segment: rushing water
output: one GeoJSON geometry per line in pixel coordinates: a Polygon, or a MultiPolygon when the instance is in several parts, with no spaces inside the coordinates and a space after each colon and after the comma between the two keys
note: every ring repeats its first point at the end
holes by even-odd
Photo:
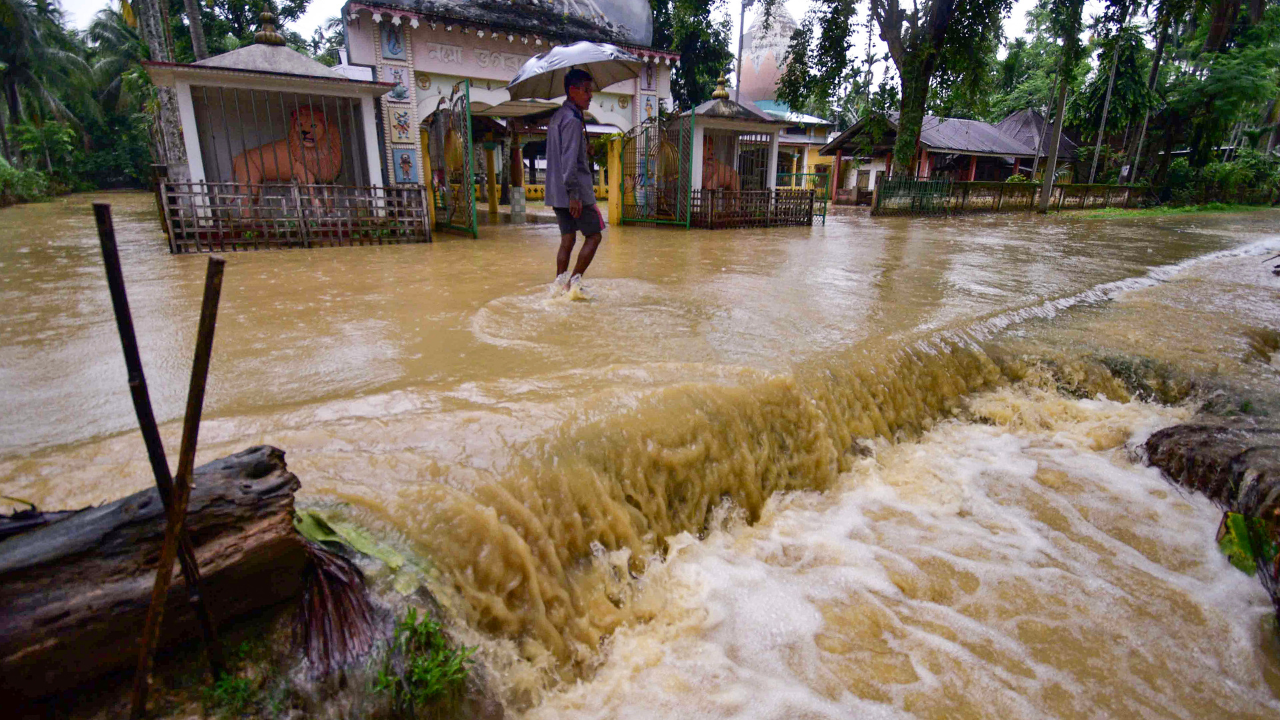
{"type": "MultiPolygon", "coordinates": [[[[1279,288],[1258,260],[1280,245],[1276,213],[1116,221],[1026,216],[914,220],[832,217],[824,228],[706,232],[611,228],[588,279],[594,299],[575,303],[546,295],[557,237],[553,226],[491,230],[488,238],[396,247],[250,253],[229,256],[200,454],[202,461],[261,441],[282,447],[304,484],[299,502],[356,520],[430,563],[432,582],[491,666],[511,708],[544,717],[1154,716],[1273,716],[1280,711],[1280,664],[1261,623],[1269,604],[1256,583],[1233,570],[1212,546],[1218,515],[1205,500],[1174,492],[1130,452],[1148,432],[1186,416],[1188,410],[1101,399],[1071,400],[1052,390],[1085,354],[1142,355],[1219,374],[1261,391],[1276,389],[1270,356],[1249,356],[1248,332],[1280,328],[1279,288]],[[1056,381],[1025,356],[1058,357],[1056,381]]],[[[104,501],[148,485],[85,196],[0,211],[0,493],[54,508],[104,501]]],[[[110,195],[151,391],[170,451],[175,449],[205,261],[166,254],[147,195],[110,195]]],[[[1080,383],[1123,400],[1117,382],[1080,383]]]]}

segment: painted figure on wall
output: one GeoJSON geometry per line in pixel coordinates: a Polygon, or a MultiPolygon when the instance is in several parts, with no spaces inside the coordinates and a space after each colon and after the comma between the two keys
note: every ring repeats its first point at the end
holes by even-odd
{"type": "Polygon", "coordinates": [[[396,67],[383,67],[384,81],[392,83],[396,86],[388,93],[387,98],[393,101],[409,102],[409,90],[407,84],[407,69],[396,67]]]}
{"type": "Polygon", "coordinates": [[[417,159],[416,149],[398,148],[392,148],[395,173],[395,183],[400,184],[414,184],[418,182],[417,159]]]}
{"type": "Polygon", "coordinates": [[[247,150],[233,158],[233,176],[241,191],[253,194],[255,205],[260,199],[263,182],[296,182],[306,185],[333,183],[341,173],[343,150],[338,132],[332,129],[324,111],[304,106],[293,113],[286,138],[247,150]]]}
{"type": "Polygon", "coordinates": [[[646,121],[651,120],[657,116],[657,96],[649,95],[644,96],[643,115],[642,120],[646,121]]]}
{"type": "Polygon", "coordinates": [[[411,132],[412,128],[411,111],[407,108],[403,109],[392,109],[392,138],[393,142],[412,142],[412,137],[411,132]]]}
{"type": "Polygon", "coordinates": [[[655,65],[651,63],[646,63],[644,67],[644,71],[642,75],[642,91],[656,92],[657,88],[657,70],[655,65]]]}
{"type": "Polygon", "coordinates": [[[389,22],[384,22],[380,24],[382,31],[382,49],[384,58],[396,60],[406,60],[406,55],[402,27],[389,22]]]}

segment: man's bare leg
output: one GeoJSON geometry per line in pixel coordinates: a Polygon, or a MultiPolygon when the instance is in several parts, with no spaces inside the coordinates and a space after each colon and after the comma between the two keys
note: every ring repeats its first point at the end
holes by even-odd
{"type": "MultiPolygon", "coordinates": [[[[578,276],[583,275],[591,263],[602,238],[600,232],[586,237],[583,247],[579,252],[573,275],[578,276]]],[[[568,255],[565,254],[566,263],[565,264],[567,268],[568,255]]],[[[561,252],[564,252],[564,246],[562,242],[561,252]]]]}
{"type": "MultiPolygon", "coordinates": [[[[568,269],[569,264],[574,246],[576,243],[576,233],[562,234],[560,247],[557,256],[557,267],[556,276],[558,277],[564,274],[568,269]]],[[[596,236],[598,242],[599,236],[596,236]]]]}

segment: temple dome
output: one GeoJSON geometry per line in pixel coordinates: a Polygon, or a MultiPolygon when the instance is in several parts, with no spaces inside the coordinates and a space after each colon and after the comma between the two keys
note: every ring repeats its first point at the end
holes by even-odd
{"type": "Polygon", "coordinates": [[[741,99],[754,102],[776,100],[778,83],[783,71],[782,65],[792,34],[799,26],[784,6],[780,2],[776,7],[772,23],[767,33],[761,30],[762,14],[758,14],[750,26],[744,39],[742,77],[739,82],[741,99]]]}

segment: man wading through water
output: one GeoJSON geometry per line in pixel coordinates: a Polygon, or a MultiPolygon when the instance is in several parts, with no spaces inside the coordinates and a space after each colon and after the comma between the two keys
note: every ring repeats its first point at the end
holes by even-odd
{"type": "Polygon", "coordinates": [[[547,136],[547,169],[545,203],[555,210],[561,234],[561,242],[557,256],[557,276],[553,286],[554,291],[570,290],[581,284],[582,276],[590,265],[600,242],[604,222],[596,204],[593,178],[587,152],[587,141],[583,111],[589,107],[594,81],[588,73],[580,69],[574,69],[566,74],[564,82],[567,101],[550,119],[547,136]],[[567,274],[577,232],[581,232],[585,239],[572,275],[567,274]]]}

